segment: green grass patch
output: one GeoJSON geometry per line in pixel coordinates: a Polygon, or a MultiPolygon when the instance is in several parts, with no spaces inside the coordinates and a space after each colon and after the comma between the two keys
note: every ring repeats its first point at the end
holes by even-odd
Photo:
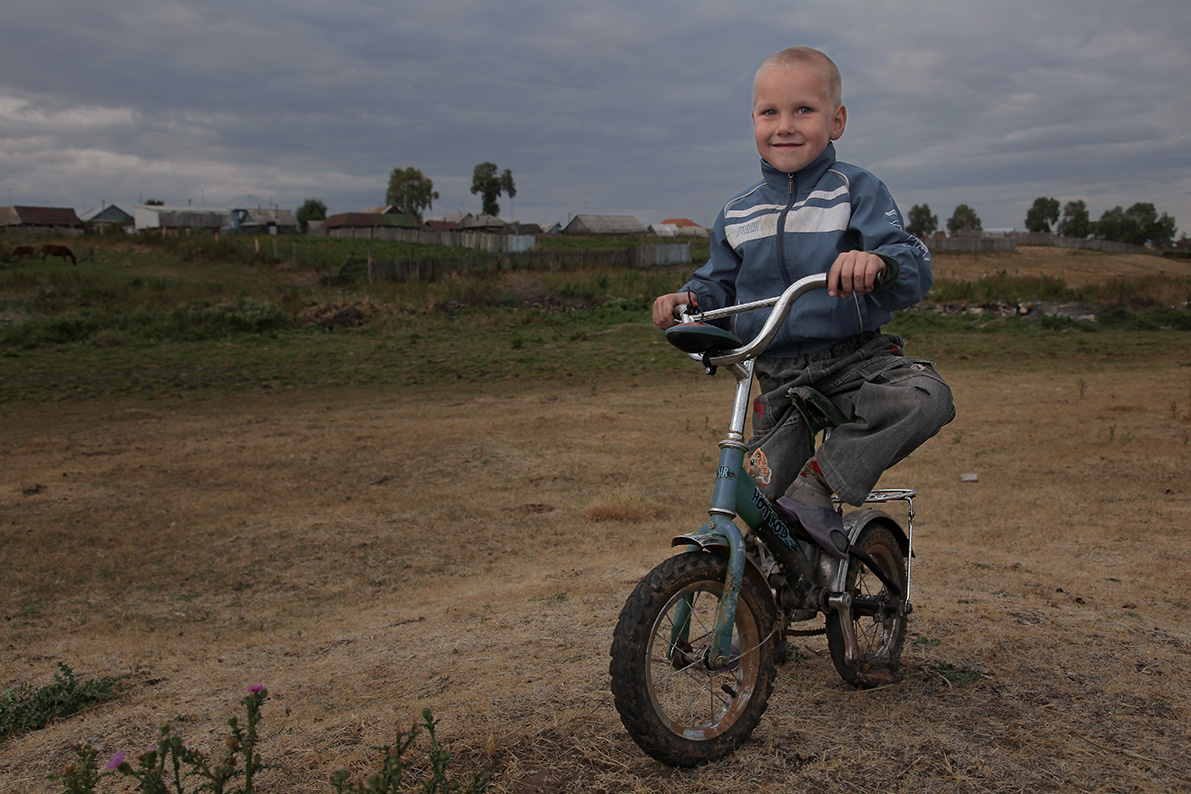
{"type": "Polygon", "coordinates": [[[56,720],[73,715],[99,704],[117,698],[115,687],[120,678],[111,677],[88,681],[79,681],[70,667],[60,662],[52,684],[39,687],[22,684],[12,689],[6,690],[0,698],[0,739],[41,728],[56,720]]]}
{"type": "MultiPolygon", "coordinates": [[[[703,377],[700,368],[666,344],[649,319],[654,297],[677,287],[689,276],[690,266],[643,269],[593,267],[580,270],[495,271],[420,282],[328,285],[315,267],[291,263],[219,261],[207,257],[250,258],[247,247],[271,249],[272,240],[193,238],[86,246],[79,265],[11,264],[0,270],[0,404],[138,396],[152,399],[291,389],[429,386],[505,381],[599,386],[599,382],[703,377]]],[[[951,366],[1032,367],[1148,359],[1191,361],[1191,312],[1162,305],[1117,284],[1100,293],[1117,302],[1096,322],[911,311],[899,313],[886,330],[905,336],[912,354],[951,366]]],[[[981,281],[967,298],[1024,294],[1062,298],[1081,295],[1056,279],[1018,279],[1002,274],[981,281]]],[[[335,260],[368,242],[312,239],[292,244],[326,249],[335,260]]]]}

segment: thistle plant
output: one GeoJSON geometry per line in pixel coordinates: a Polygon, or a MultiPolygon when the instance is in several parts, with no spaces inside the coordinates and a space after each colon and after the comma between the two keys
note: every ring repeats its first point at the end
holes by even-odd
{"type": "MultiPolygon", "coordinates": [[[[162,726],[157,743],[134,757],[123,751],[111,756],[103,770],[98,770],[98,751],[88,744],[75,745],[75,760],[61,773],[49,777],[64,784],[64,794],[96,794],[103,779],[121,778],[135,781],[135,790],[141,794],[253,794],[256,775],[268,768],[257,749],[261,707],[269,694],[263,686],[255,685],[241,701],[246,711],[246,724],[242,726],[235,716],[228,719],[229,731],[219,752],[208,755],[187,747],[180,738],[172,733],[169,725],[162,726]]],[[[440,745],[436,733],[437,722],[428,707],[422,711],[422,722],[398,733],[394,743],[380,748],[380,770],[361,782],[353,780],[349,772],[342,768],[331,774],[330,783],[336,794],[399,794],[403,791],[416,791],[425,794],[482,794],[490,784],[488,774],[475,774],[467,786],[452,780],[447,772],[452,760],[450,752],[440,745]],[[405,780],[410,765],[405,755],[424,727],[428,737],[429,776],[421,780],[405,780]]],[[[126,784],[115,784],[121,792],[127,790],[126,784]]]]}
{"type": "Polygon", "coordinates": [[[406,752],[418,736],[420,728],[424,727],[429,738],[428,758],[430,763],[429,777],[424,779],[413,789],[427,794],[479,794],[487,789],[490,779],[489,775],[477,772],[466,786],[450,779],[447,771],[452,759],[450,752],[439,744],[436,734],[437,721],[433,718],[431,710],[427,708],[422,711],[422,725],[414,724],[408,731],[399,731],[393,744],[376,749],[381,753],[381,772],[368,777],[364,782],[352,781],[349,771],[341,768],[331,775],[331,784],[336,794],[400,794],[402,781],[409,766],[406,760],[406,752]]]}
{"type": "Polygon", "coordinates": [[[255,775],[267,768],[257,750],[261,706],[269,694],[263,686],[253,685],[241,702],[247,713],[247,725],[242,727],[234,716],[228,720],[229,730],[222,751],[209,756],[185,746],[181,738],[172,734],[168,724],[161,727],[157,743],[131,760],[126,752],[115,753],[105,765],[105,774],[98,774],[96,768],[97,752],[87,744],[75,745],[76,759],[63,773],[49,776],[62,782],[68,794],[93,794],[101,778],[115,776],[135,779],[140,794],[182,794],[204,792],[212,794],[253,794],[255,775]]]}

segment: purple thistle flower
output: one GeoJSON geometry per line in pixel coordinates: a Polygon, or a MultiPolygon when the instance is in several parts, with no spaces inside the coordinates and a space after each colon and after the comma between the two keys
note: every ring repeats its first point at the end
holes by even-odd
{"type": "Polygon", "coordinates": [[[263,685],[257,684],[249,686],[248,691],[254,693],[262,691],[264,689],[263,685]]]}
{"type": "Polygon", "coordinates": [[[106,770],[111,771],[117,770],[124,762],[126,755],[124,752],[118,752],[112,756],[106,765],[106,770]]]}

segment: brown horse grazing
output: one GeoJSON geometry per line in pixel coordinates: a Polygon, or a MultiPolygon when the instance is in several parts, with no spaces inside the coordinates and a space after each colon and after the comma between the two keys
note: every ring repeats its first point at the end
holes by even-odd
{"type": "Polygon", "coordinates": [[[36,256],[36,251],[33,245],[17,245],[12,252],[12,256],[15,257],[18,262],[25,256],[32,258],[36,256]]]}
{"type": "Polygon", "coordinates": [[[39,248],[43,263],[48,256],[57,256],[64,259],[69,258],[72,262],[72,264],[77,266],[77,258],[69,248],[62,245],[48,244],[44,244],[39,248]]]}

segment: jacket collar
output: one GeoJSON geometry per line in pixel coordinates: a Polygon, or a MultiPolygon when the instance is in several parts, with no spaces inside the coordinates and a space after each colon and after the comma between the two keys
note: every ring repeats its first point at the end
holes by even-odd
{"type": "MultiPolygon", "coordinates": [[[[827,146],[817,159],[801,170],[793,174],[796,193],[798,198],[804,197],[811,189],[832,167],[836,161],[834,144],[829,142],[827,146]]],[[[766,182],[772,187],[784,193],[788,190],[791,174],[779,170],[762,159],[762,174],[766,182]]]]}

